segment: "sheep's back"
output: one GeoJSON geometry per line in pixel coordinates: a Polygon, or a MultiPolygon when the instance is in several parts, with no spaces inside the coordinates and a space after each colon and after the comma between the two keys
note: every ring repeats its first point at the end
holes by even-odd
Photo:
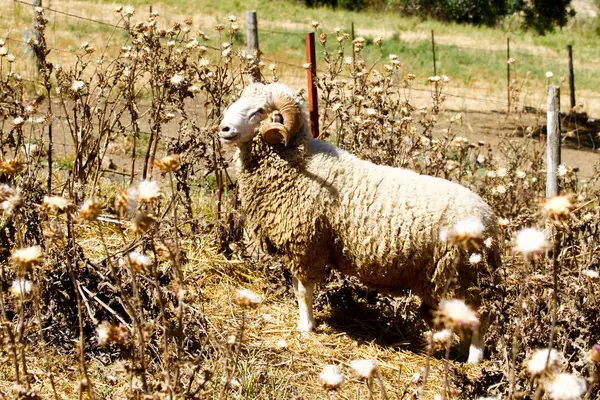
{"type": "Polygon", "coordinates": [[[336,267],[346,273],[357,276],[364,283],[375,288],[393,292],[407,287],[417,292],[432,292],[431,285],[436,286],[445,279],[451,263],[464,263],[467,255],[439,240],[440,231],[467,217],[480,217],[486,228],[486,236],[496,236],[495,218],[492,210],[479,196],[461,185],[442,179],[418,174],[408,170],[375,165],[361,160],[346,152],[324,143],[315,143],[307,167],[308,171],[324,181],[330,182],[338,198],[326,207],[334,236],[333,250],[336,267]]]}

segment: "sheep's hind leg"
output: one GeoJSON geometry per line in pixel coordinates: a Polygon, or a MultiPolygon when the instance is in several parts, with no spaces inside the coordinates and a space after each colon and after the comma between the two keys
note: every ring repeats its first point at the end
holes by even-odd
{"type": "Polygon", "coordinates": [[[300,281],[297,278],[293,277],[293,285],[295,294],[298,302],[299,312],[298,330],[302,333],[307,333],[313,330],[315,326],[315,322],[313,312],[313,296],[314,284],[307,284],[300,281]]]}

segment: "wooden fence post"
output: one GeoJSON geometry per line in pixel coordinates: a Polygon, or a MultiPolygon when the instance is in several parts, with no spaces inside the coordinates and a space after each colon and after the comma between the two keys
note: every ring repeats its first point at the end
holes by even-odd
{"type": "Polygon", "coordinates": [[[549,199],[558,195],[559,189],[557,175],[557,169],[561,162],[561,145],[560,122],[560,89],[558,86],[547,86],[548,94],[547,119],[546,156],[547,161],[546,164],[547,175],[546,182],[546,198],[549,199]]]}
{"type": "Polygon", "coordinates": [[[572,45],[568,45],[567,47],[568,53],[568,60],[569,76],[570,98],[571,110],[572,110],[576,107],[575,88],[574,75],[573,62],[572,49],[572,45]]]}
{"type": "Polygon", "coordinates": [[[255,81],[261,81],[260,73],[259,58],[260,54],[259,47],[258,35],[257,18],[257,14],[255,10],[249,10],[246,12],[247,42],[247,50],[250,55],[254,55],[254,64],[252,70],[252,75],[255,81]]]}
{"type": "Polygon", "coordinates": [[[508,113],[510,113],[511,101],[511,86],[510,65],[510,40],[511,39],[507,38],[507,95],[508,113]]]}
{"type": "Polygon", "coordinates": [[[433,75],[436,76],[437,76],[436,60],[435,47],[434,32],[435,31],[431,30],[431,40],[432,46],[433,64],[433,75]]]}
{"type": "Polygon", "coordinates": [[[313,138],[319,137],[319,122],[317,89],[315,81],[316,75],[316,61],[315,38],[314,32],[306,34],[306,50],[307,62],[310,64],[307,70],[308,84],[308,109],[309,113],[311,134],[313,138]]]}

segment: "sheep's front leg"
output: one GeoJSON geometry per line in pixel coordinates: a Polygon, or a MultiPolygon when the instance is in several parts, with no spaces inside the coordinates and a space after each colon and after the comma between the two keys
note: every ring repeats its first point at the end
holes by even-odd
{"type": "Polygon", "coordinates": [[[313,296],[314,284],[306,284],[293,277],[293,285],[295,294],[298,302],[299,312],[298,330],[302,333],[307,333],[313,330],[315,326],[315,322],[313,312],[313,296]]]}
{"type": "Polygon", "coordinates": [[[469,350],[467,363],[472,364],[476,364],[480,363],[483,359],[484,351],[483,346],[483,342],[481,338],[480,333],[476,331],[473,333],[469,350]]]}

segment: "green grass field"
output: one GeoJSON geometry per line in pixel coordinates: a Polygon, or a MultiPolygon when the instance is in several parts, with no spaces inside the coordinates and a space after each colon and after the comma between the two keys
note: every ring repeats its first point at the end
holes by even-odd
{"type": "MultiPolygon", "coordinates": [[[[332,33],[336,26],[349,33],[353,22],[357,36],[363,36],[367,41],[365,52],[371,61],[380,56],[379,50],[371,42],[377,35],[383,38],[381,63],[385,62],[390,53],[400,56],[404,71],[417,74],[417,83],[424,84],[428,76],[433,75],[431,44],[431,31],[435,31],[436,43],[437,73],[451,77],[453,87],[485,96],[503,100],[506,92],[506,39],[510,38],[511,56],[516,61],[512,68],[512,79],[524,80],[529,70],[528,89],[535,93],[543,93],[546,84],[560,84],[560,78],[568,74],[566,45],[573,45],[578,99],[591,114],[600,114],[600,71],[596,66],[600,61],[600,50],[597,45],[600,18],[578,17],[567,27],[545,36],[522,31],[516,18],[508,19],[495,28],[443,23],[398,15],[394,13],[356,12],[327,8],[305,8],[302,2],[285,0],[265,2],[254,0],[247,1],[229,0],[204,2],[199,10],[196,2],[189,0],[167,0],[158,2],[149,0],[134,0],[130,2],[137,10],[134,20],[142,20],[151,7],[161,14],[161,21],[167,26],[191,16],[195,25],[211,37],[210,43],[216,46],[227,37],[218,37],[212,26],[216,23],[227,23],[228,15],[235,15],[241,28],[236,38],[238,45],[243,46],[245,39],[244,12],[250,8],[258,11],[260,45],[266,59],[299,65],[304,62],[305,50],[304,33],[311,31],[310,21],[320,21],[319,32],[332,33]],[[545,77],[547,71],[553,72],[554,76],[550,81],[545,77]]],[[[48,11],[50,45],[62,50],[54,54],[59,63],[70,63],[69,54],[77,50],[82,42],[89,41],[98,48],[109,42],[108,52],[117,48],[128,40],[124,33],[109,26],[97,24],[48,11]]],[[[119,22],[113,8],[120,3],[105,0],[87,1],[51,0],[44,3],[47,7],[111,23],[119,22]]],[[[0,29],[0,35],[26,40],[32,14],[29,6],[19,3],[5,2],[0,8],[4,20],[10,20],[5,29],[0,29]]],[[[281,76],[303,76],[303,72],[281,64],[281,76]]],[[[334,36],[330,34],[329,48],[335,50],[334,36]]],[[[19,51],[24,51],[25,44],[17,45],[19,51]]],[[[568,88],[563,88],[563,94],[568,96],[568,88]]]]}

